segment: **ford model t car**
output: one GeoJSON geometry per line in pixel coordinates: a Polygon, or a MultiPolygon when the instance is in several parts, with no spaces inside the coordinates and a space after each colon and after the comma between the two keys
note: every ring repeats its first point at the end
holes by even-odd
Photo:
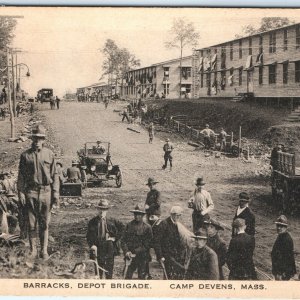
{"type": "Polygon", "coordinates": [[[94,183],[106,181],[111,180],[115,180],[117,187],[121,187],[122,183],[122,173],[119,165],[114,165],[111,160],[110,149],[110,142],[96,141],[98,142],[88,142],[84,144],[84,148],[79,150],[78,154],[80,165],[82,172],[82,181],[85,186],[89,183],[94,183]]]}

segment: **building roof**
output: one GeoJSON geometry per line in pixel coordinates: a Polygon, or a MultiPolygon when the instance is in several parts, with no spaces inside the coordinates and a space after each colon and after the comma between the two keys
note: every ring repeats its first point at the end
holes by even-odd
{"type": "Polygon", "coordinates": [[[245,36],[238,38],[237,38],[227,41],[210,46],[202,48],[196,49],[196,51],[202,50],[206,50],[211,48],[220,46],[233,42],[237,41],[251,37],[259,36],[265,34],[279,30],[286,29],[295,26],[300,25],[300,23],[294,23],[296,24],[292,24],[276,28],[270,30],[257,33],[250,35],[245,36]]]}

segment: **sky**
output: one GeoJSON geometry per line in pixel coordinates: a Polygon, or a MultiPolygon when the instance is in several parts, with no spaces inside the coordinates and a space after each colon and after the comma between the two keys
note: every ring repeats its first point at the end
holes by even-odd
{"type": "MultiPolygon", "coordinates": [[[[171,37],[169,32],[174,18],[183,17],[194,24],[200,35],[199,43],[197,49],[223,42],[234,38],[235,34],[241,33],[242,27],[249,24],[258,26],[262,17],[286,17],[300,23],[299,9],[244,9],[188,8],[94,8],[30,7],[1,7],[1,15],[21,15],[25,17],[18,20],[15,36],[12,46],[23,50],[18,55],[18,62],[26,63],[29,67],[31,76],[26,78],[26,68],[23,68],[21,79],[21,87],[33,97],[40,88],[53,88],[55,95],[62,96],[68,91],[75,92],[76,88],[86,86],[98,82],[102,74],[101,66],[104,58],[101,52],[107,38],[113,39],[119,47],[125,47],[141,61],[141,68],[159,62],[179,57],[179,49],[167,50],[163,44],[171,37]]],[[[192,55],[192,49],[188,47],[184,50],[184,55],[192,55]]]]}

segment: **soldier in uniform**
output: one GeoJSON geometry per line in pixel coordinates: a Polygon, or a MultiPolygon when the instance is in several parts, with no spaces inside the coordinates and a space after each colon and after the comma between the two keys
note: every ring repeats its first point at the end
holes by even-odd
{"type": "Polygon", "coordinates": [[[72,163],[72,167],[68,168],[67,171],[67,181],[70,182],[74,183],[81,182],[81,173],[79,167],[78,169],[79,162],[75,160],[73,160],[72,163]]]}
{"type": "Polygon", "coordinates": [[[156,252],[157,260],[162,264],[160,265],[165,266],[168,279],[182,279],[184,274],[184,269],[183,265],[184,263],[183,254],[184,250],[182,245],[177,223],[181,216],[182,212],[182,208],[179,206],[173,206],[170,212],[170,216],[164,220],[160,222],[156,231],[154,238],[155,254],[156,252]]]}
{"type": "Polygon", "coordinates": [[[125,275],[125,279],[132,279],[133,274],[137,268],[138,275],[138,279],[145,279],[146,274],[147,270],[147,264],[149,261],[149,251],[153,237],[151,227],[150,225],[143,222],[143,216],[145,215],[145,211],[141,209],[141,208],[138,204],[134,210],[129,211],[134,214],[134,220],[128,223],[125,229],[124,234],[121,241],[121,245],[123,252],[125,255],[125,260],[129,260],[130,264],[125,275]]]}
{"type": "Polygon", "coordinates": [[[186,279],[197,280],[219,280],[219,275],[218,258],[216,253],[212,249],[207,246],[207,235],[205,229],[199,229],[193,237],[195,240],[195,247],[192,252],[189,264],[187,270],[186,275],[186,279]]]}
{"type": "Polygon", "coordinates": [[[48,259],[48,253],[47,249],[48,245],[48,231],[50,219],[50,211],[53,204],[58,202],[59,196],[59,180],[56,168],[56,164],[53,152],[47,148],[43,146],[46,135],[46,129],[41,125],[37,125],[32,131],[32,144],[31,148],[21,154],[19,168],[18,183],[19,199],[26,208],[26,214],[28,218],[30,247],[32,256],[37,256],[37,237],[39,237],[41,247],[40,256],[41,258],[48,259]]]}
{"type": "Polygon", "coordinates": [[[207,231],[208,238],[207,239],[207,246],[214,250],[218,257],[218,261],[219,271],[220,280],[224,280],[223,269],[221,268],[225,265],[226,259],[227,249],[226,244],[222,238],[220,236],[218,232],[220,230],[224,230],[223,226],[216,220],[212,218],[208,220],[204,221],[205,226],[207,231]]]}
{"type": "MultiPolygon", "coordinates": [[[[251,209],[249,208],[250,196],[245,192],[243,192],[239,194],[239,205],[234,216],[233,221],[238,218],[243,219],[245,220],[246,226],[245,232],[250,235],[254,236],[255,234],[255,216],[251,209]]],[[[232,236],[234,234],[233,230],[232,232],[232,236]]]]}
{"type": "MultiPolygon", "coordinates": [[[[92,251],[93,247],[97,247],[97,259],[99,266],[103,268],[109,272],[106,275],[106,279],[112,279],[113,274],[114,258],[118,252],[117,245],[123,233],[124,229],[124,225],[119,221],[115,219],[111,218],[107,218],[106,214],[109,208],[109,202],[105,199],[101,199],[97,207],[99,211],[98,215],[89,221],[88,225],[87,236],[87,240],[88,244],[91,249],[91,258],[94,258],[92,251]]],[[[100,269],[100,277],[103,278],[103,273],[100,269]]]]}
{"type": "Polygon", "coordinates": [[[170,165],[170,170],[172,170],[172,162],[173,158],[172,156],[172,152],[174,148],[172,144],[170,143],[170,139],[168,138],[166,139],[166,143],[163,147],[164,155],[164,162],[165,160],[163,167],[162,165],[162,169],[166,169],[168,161],[169,161],[170,165]]]}
{"type": "Polygon", "coordinates": [[[195,232],[199,230],[199,228],[203,227],[204,225],[204,220],[208,220],[209,218],[209,214],[214,208],[214,204],[212,200],[211,196],[209,192],[203,189],[203,187],[205,184],[203,177],[199,177],[196,181],[196,187],[190,198],[188,202],[188,207],[193,209],[192,219],[193,225],[193,231],[195,232]]]}
{"type": "Polygon", "coordinates": [[[294,246],[293,239],[287,231],[288,226],[288,222],[286,216],[282,215],[278,217],[277,222],[275,222],[278,235],[275,242],[271,253],[272,263],[272,273],[275,277],[275,280],[279,280],[288,281],[296,274],[296,270],[294,254],[294,246]]]}
{"type": "Polygon", "coordinates": [[[226,261],[230,272],[229,276],[229,280],[256,280],[257,278],[254,264],[253,259],[253,254],[255,247],[255,241],[254,237],[250,235],[245,232],[246,226],[245,219],[238,218],[234,220],[232,225],[234,233],[233,237],[230,242],[227,254],[226,261]]]}
{"type": "Polygon", "coordinates": [[[149,223],[149,218],[151,215],[155,215],[159,217],[161,214],[160,206],[161,204],[160,193],[156,188],[155,190],[154,185],[158,183],[152,178],[148,178],[148,182],[147,184],[150,190],[147,195],[147,197],[145,203],[145,209],[147,220],[149,223]]]}

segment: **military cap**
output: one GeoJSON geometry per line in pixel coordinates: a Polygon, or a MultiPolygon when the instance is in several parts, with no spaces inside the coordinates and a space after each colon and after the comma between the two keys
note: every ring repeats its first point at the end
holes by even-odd
{"type": "Polygon", "coordinates": [[[107,199],[101,199],[98,204],[97,207],[98,208],[106,210],[110,208],[109,203],[107,199]]]}
{"type": "Polygon", "coordinates": [[[204,230],[200,228],[199,230],[195,232],[195,233],[192,237],[192,238],[197,239],[207,239],[207,232],[204,230]]]}
{"type": "Polygon", "coordinates": [[[244,192],[241,192],[239,195],[239,200],[249,202],[250,200],[250,195],[249,197],[248,193],[244,192]]]}
{"type": "Polygon", "coordinates": [[[146,213],[144,209],[142,209],[140,205],[137,204],[133,210],[130,210],[131,213],[144,214],[146,213]]]}
{"type": "Polygon", "coordinates": [[[201,186],[205,185],[205,182],[203,177],[198,177],[196,180],[196,184],[195,182],[196,186],[201,186]]]}
{"type": "Polygon", "coordinates": [[[40,124],[36,125],[32,130],[32,134],[31,135],[32,137],[36,137],[45,138],[46,136],[46,130],[44,126],[40,124]]]}
{"type": "Polygon", "coordinates": [[[152,178],[150,176],[148,179],[148,182],[145,184],[149,186],[149,185],[153,185],[159,183],[152,178]]]}
{"type": "Polygon", "coordinates": [[[276,219],[278,220],[274,223],[277,225],[286,226],[287,228],[288,224],[288,221],[286,216],[285,215],[281,215],[276,219]]]}
{"type": "Polygon", "coordinates": [[[165,141],[168,142],[171,140],[168,138],[167,137],[165,141]]]}

